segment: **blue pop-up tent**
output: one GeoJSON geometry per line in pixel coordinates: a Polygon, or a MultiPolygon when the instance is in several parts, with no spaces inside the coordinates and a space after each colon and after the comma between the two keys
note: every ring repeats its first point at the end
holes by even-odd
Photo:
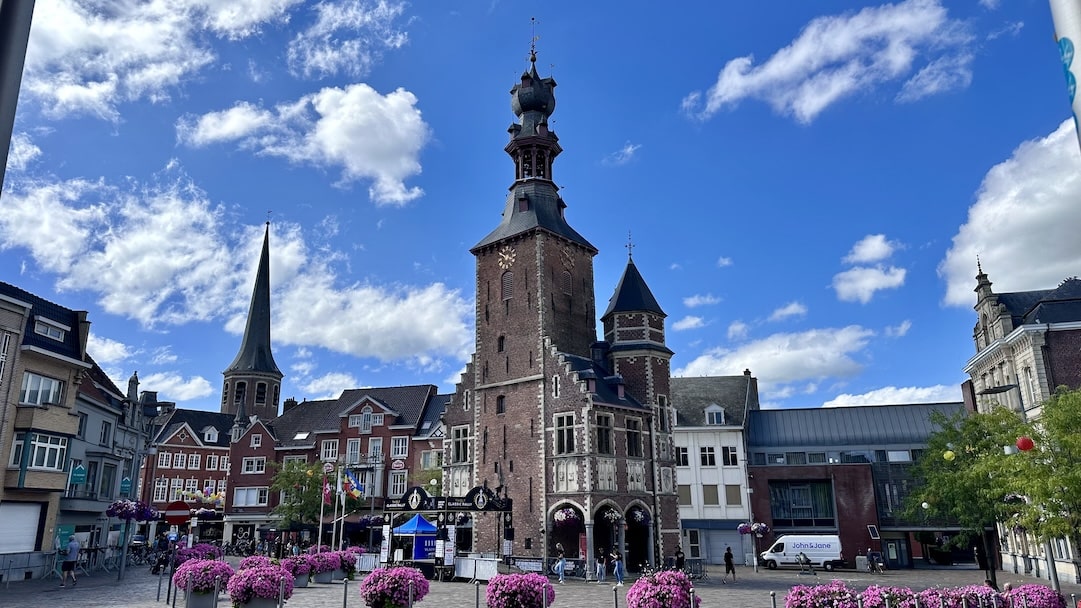
{"type": "Polygon", "coordinates": [[[411,536],[413,540],[412,558],[416,560],[425,559],[433,559],[435,555],[435,544],[437,527],[426,520],[421,515],[417,514],[399,527],[393,529],[393,534],[397,536],[411,536]]]}

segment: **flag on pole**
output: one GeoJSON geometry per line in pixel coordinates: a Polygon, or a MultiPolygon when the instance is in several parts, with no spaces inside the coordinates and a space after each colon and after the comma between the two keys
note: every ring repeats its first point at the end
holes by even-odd
{"type": "Polygon", "coordinates": [[[345,478],[343,481],[343,487],[348,494],[355,498],[361,498],[363,491],[362,486],[351,471],[347,470],[345,472],[345,478]]]}
{"type": "Polygon", "coordinates": [[[323,500],[324,504],[328,505],[332,504],[332,493],[330,485],[325,473],[323,479],[323,500]]]}
{"type": "Polygon", "coordinates": [[[344,515],[345,499],[345,495],[343,483],[342,472],[342,468],[338,466],[337,473],[337,477],[336,484],[335,488],[338,495],[340,504],[343,508],[343,513],[344,515]]]}

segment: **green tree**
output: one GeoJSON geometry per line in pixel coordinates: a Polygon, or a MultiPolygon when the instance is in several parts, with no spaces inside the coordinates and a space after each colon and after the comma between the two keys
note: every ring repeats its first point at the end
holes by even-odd
{"type": "MultiPolygon", "coordinates": [[[[949,541],[953,546],[967,546],[978,538],[983,556],[995,555],[986,531],[1002,519],[1012,505],[1010,501],[1016,497],[1020,464],[1006,457],[1004,447],[1013,445],[1019,436],[1027,432],[1028,426],[1013,411],[997,406],[986,413],[964,413],[951,417],[937,414],[931,420],[940,429],[928,439],[928,447],[916,464],[914,474],[919,485],[906,502],[906,516],[916,518],[923,511],[925,516],[955,522],[961,529],[961,533],[949,541]]],[[[994,581],[994,567],[989,574],[994,581]]]]}
{"type": "Polygon", "coordinates": [[[307,463],[290,462],[283,465],[274,465],[279,468],[272,481],[270,488],[271,492],[281,492],[283,497],[278,506],[273,509],[272,513],[280,517],[284,527],[290,524],[318,524],[323,497],[322,486],[323,475],[320,463],[311,464],[307,463]]]}

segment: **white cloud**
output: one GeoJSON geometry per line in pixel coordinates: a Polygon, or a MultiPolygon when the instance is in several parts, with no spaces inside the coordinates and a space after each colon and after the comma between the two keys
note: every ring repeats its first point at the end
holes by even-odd
{"type": "Polygon", "coordinates": [[[822,407],[838,407],[872,405],[899,405],[921,403],[962,402],[962,395],[959,386],[935,385],[928,387],[884,387],[856,395],[848,394],[841,394],[831,400],[825,402],[822,407]]]}
{"type": "Polygon", "coordinates": [[[332,372],[315,378],[306,379],[300,388],[308,393],[305,398],[311,400],[336,398],[346,389],[359,387],[359,381],[351,374],[339,372],[332,372]]]}
{"type": "Polygon", "coordinates": [[[863,304],[870,302],[876,292],[885,289],[894,289],[904,285],[907,270],[891,266],[887,267],[880,265],[875,267],[856,267],[837,274],[833,277],[833,286],[838,298],[843,301],[857,301],[863,304]]]}
{"type": "Polygon", "coordinates": [[[715,264],[719,267],[727,267],[733,265],[733,261],[730,257],[720,256],[715,264]]]}
{"type": "Polygon", "coordinates": [[[163,346],[154,349],[151,355],[151,362],[155,365],[169,365],[177,363],[178,358],[171,350],[170,346],[163,346]]]}
{"type": "Polygon", "coordinates": [[[991,168],[983,180],[966,220],[952,240],[952,245],[938,267],[938,275],[946,281],[945,304],[970,307],[975,303],[974,294],[977,255],[998,292],[1052,288],[1066,277],[1077,275],[1081,266],[1081,241],[1076,236],[1076,227],[1081,224],[1081,177],[1078,139],[1072,119],[1067,119],[1050,135],[1022,143],[1007,160],[991,168]]]}
{"type": "Polygon", "coordinates": [[[634,157],[636,152],[641,148],[641,144],[633,144],[628,141],[621,149],[608,155],[602,162],[606,166],[620,166],[629,163],[634,157]]]}
{"type": "MultiPolygon", "coordinates": [[[[4,213],[0,215],[0,250],[25,249],[40,269],[56,275],[58,289],[93,293],[103,312],[135,320],[145,327],[178,326],[194,321],[222,322],[237,335],[243,330],[264,227],[260,224],[240,230],[206,199],[206,195],[182,179],[157,189],[132,182],[125,191],[102,183],[72,182],[16,184],[4,196],[4,213]]],[[[271,236],[272,293],[276,343],[311,347],[437,369],[444,364],[442,356],[464,361],[472,339],[468,324],[473,312],[472,303],[442,283],[418,285],[355,283],[341,286],[333,264],[342,254],[331,252],[313,254],[299,228],[282,223],[273,225],[271,236]],[[329,321],[313,325],[312,317],[329,321]]],[[[191,392],[194,381],[171,380],[191,392]]]]}
{"type": "Polygon", "coordinates": [[[23,133],[17,133],[11,138],[7,166],[7,170],[12,172],[16,171],[20,171],[28,167],[30,163],[41,155],[41,149],[35,145],[27,134],[23,133]]]}
{"type": "Polygon", "coordinates": [[[381,58],[384,51],[398,48],[407,43],[409,37],[395,24],[404,12],[406,3],[383,0],[372,2],[363,0],[324,1],[315,5],[316,18],[314,24],[299,34],[290,42],[287,54],[289,67],[292,72],[307,77],[324,77],[342,74],[355,78],[365,76],[381,58]]]}
{"type": "Polygon", "coordinates": [[[711,294],[695,294],[695,295],[684,298],[682,303],[688,308],[694,308],[704,306],[714,305],[720,302],[722,299],[711,294]]]}
{"type": "Polygon", "coordinates": [[[874,331],[855,325],[845,327],[816,329],[795,333],[779,333],[741,345],[736,349],[714,348],[693,359],[685,366],[672,372],[677,376],[739,375],[746,369],[752,369],[759,380],[761,392],[781,400],[787,395],[806,390],[806,384],[831,379],[849,378],[861,372],[864,366],[854,358],[865,350],[874,331]]]}
{"type": "MultiPolygon", "coordinates": [[[[729,60],[720,72],[716,82],[704,95],[696,91],[685,97],[682,104],[684,111],[704,120],[722,109],[735,106],[743,99],[760,99],[768,103],[780,114],[793,116],[800,123],[808,123],[832,104],[850,95],[871,91],[880,84],[905,78],[919,59],[933,63],[939,57],[948,56],[970,38],[962,23],[948,19],[946,10],[935,0],[907,0],[902,2],[864,9],[835,16],[818,17],[809,22],[794,41],[757,66],[752,55],[729,60]]],[[[959,86],[963,82],[955,79],[953,83],[959,86]]]]}
{"type": "Polygon", "coordinates": [[[87,340],[87,353],[102,366],[124,361],[131,357],[131,352],[128,346],[124,343],[107,338],[100,337],[93,333],[90,333],[87,340]]]}
{"type": "Polygon", "coordinates": [[[1002,28],[992,32],[987,35],[987,40],[994,40],[1000,37],[1007,36],[1016,37],[1024,27],[1024,22],[1019,21],[1007,24],[1002,28]]]}
{"type": "Polygon", "coordinates": [[[769,318],[769,321],[778,321],[794,317],[801,317],[805,316],[808,310],[806,306],[799,302],[794,301],[773,311],[769,318]]]}
{"type": "Polygon", "coordinates": [[[368,190],[372,200],[378,204],[402,205],[421,196],[424,192],[418,187],[406,187],[404,180],[421,172],[419,153],[430,137],[429,129],[416,106],[417,97],[402,88],[383,96],[366,84],[353,84],[344,88],[328,87],[288,104],[280,104],[272,112],[243,102],[227,110],[182,118],[177,124],[178,140],[195,147],[232,141],[259,154],[282,157],[298,164],[309,164],[318,167],[339,166],[342,171],[341,183],[345,184],[362,178],[374,181],[368,190]]]}
{"type": "Polygon", "coordinates": [[[972,64],[974,57],[971,53],[959,53],[955,55],[937,58],[917,72],[918,73],[906,82],[897,96],[897,101],[904,103],[914,102],[930,96],[945,92],[967,88],[972,82],[972,64]]]}
{"type": "Polygon", "coordinates": [[[697,316],[687,316],[671,324],[674,331],[681,331],[700,328],[704,326],[705,324],[702,318],[697,316]]]}
{"type": "Polygon", "coordinates": [[[986,8],[990,10],[994,10],[997,9],[1000,3],[1000,0],[979,0],[979,3],[986,8]]]}
{"type": "Polygon", "coordinates": [[[140,378],[140,386],[147,387],[158,392],[159,400],[166,401],[186,401],[203,398],[215,393],[217,389],[213,387],[209,381],[199,376],[184,378],[181,374],[173,372],[166,372],[162,373],[153,373],[140,378]]]}
{"type": "Polygon", "coordinates": [[[876,262],[889,258],[898,247],[898,243],[887,240],[884,234],[875,234],[866,236],[855,244],[841,262],[849,264],[864,264],[876,262]]]}
{"type": "Polygon", "coordinates": [[[902,337],[906,335],[911,328],[912,324],[911,321],[906,319],[896,326],[887,326],[884,331],[884,335],[888,337],[902,337]]]}
{"type": "Polygon", "coordinates": [[[739,320],[731,322],[727,330],[727,337],[729,341],[736,341],[745,339],[749,333],[749,326],[745,323],[739,320]]]}

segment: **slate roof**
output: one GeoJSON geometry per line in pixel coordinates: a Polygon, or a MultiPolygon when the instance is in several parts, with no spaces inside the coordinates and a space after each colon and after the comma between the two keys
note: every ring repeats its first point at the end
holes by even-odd
{"type": "Polygon", "coordinates": [[[507,197],[501,223],[470,250],[474,254],[483,248],[499,241],[537,229],[544,230],[587,248],[591,253],[596,254],[598,250],[587,240],[570,226],[564,217],[562,210],[566,205],[558,194],[555,184],[543,177],[516,181],[507,197]],[[517,201],[524,196],[529,202],[526,209],[522,210],[517,201]]]}
{"type": "Polygon", "coordinates": [[[1005,306],[1011,317],[1015,327],[1031,324],[1054,323],[1081,321],[1081,280],[1074,277],[1065,280],[1057,287],[1053,289],[995,294],[999,304],[1005,306]]]}
{"type": "Polygon", "coordinates": [[[705,409],[714,403],[724,409],[726,422],[732,425],[743,426],[747,410],[759,409],[759,401],[757,379],[748,374],[736,376],[693,377],[672,377],[670,381],[670,401],[676,413],[676,426],[681,427],[705,425],[705,409]]]}
{"type": "Polygon", "coordinates": [[[306,431],[315,433],[326,432],[337,433],[340,426],[340,418],[358,402],[367,397],[399,416],[394,426],[405,425],[418,427],[429,401],[436,398],[438,388],[433,385],[414,385],[397,387],[347,389],[336,399],[304,401],[268,423],[276,435],[281,447],[298,447],[312,444],[312,436],[302,439],[294,439],[297,433],[306,431]]]}
{"type": "Polygon", "coordinates": [[[280,379],[282,374],[276,364],[271,349],[270,279],[269,274],[269,223],[267,223],[263,244],[256,274],[252,297],[244,333],[240,349],[235,359],[225,372],[260,372],[277,375],[280,379]]]}
{"type": "Polygon", "coordinates": [[[776,409],[750,411],[744,428],[748,448],[819,447],[870,444],[922,444],[939,428],[930,421],[932,412],[940,412],[951,417],[965,410],[962,402],[892,405],[823,408],[776,409]]]}
{"type": "Polygon", "coordinates": [[[453,394],[441,394],[432,398],[425,410],[422,418],[420,421],[416,435],[420,438],[427,438],[435,436],[439,436],[441,419],[443,414],[453,398],[453,394]]]}
{"type": "Polygon", "coordinates": [[[607,310],[601,318],[604,319],[618,312],[636,312],[640,311],[657,313],[662,316],[666,316],[640,273],[637,269],[632,259],[628,259],[628,263],[622,276],[609,303],[607,310]]]}
{"type": "Polygon", "coordinates": [[[618,394],[618,386],[623,383],[622,377],[609,375],[609,372],[597,364],[591,359],[567,353],[561,353],[567,363],[569,363],[572,371],[576,372],[580,380],[596,379],[593,401],[598,404],[613,405],[635,409],[644,410],[649,409],[628,392],[624,391],[624,397],[620,398],[618,394]]]}
{"type": "Polygon", "coordinates": [[[206,445],[214,447],[229,447],[231,438],[231,432],[234,422],[234,415],[208,411],[185,409],[175,409],[160,416],[161,420],[156,420],[155,425],[160,429],[155,438],[156,443],[164,441],[186,423],[191,430],[198,435],[197,439],[202,442],[204,438],[200,431],[211,425],[218,431],[217,441],[206,445]]]}
{"type": "Polygon", "coordinates": [[[79,313],[70,309],[51,302],[8,283],[0,282],[0,295],[4,295],[31,305],[31,310],[24,332],[22,345],[33,346],[80,361],[84,360],[79,341],[80,332],[79,313]],[[65,333],[64,340],[60,341],[38,334],[34,331],[36,315],[42,317],[69,328],[65,333]]]}
{"type": "Polygon", "coordinates": [[[91,366],[87,371],[89,382],[84,381],[78,385],[77,393],[102,403],[114,407],[122,407],[121,402],[126,398],[125,394],[118,389],[115,384],[92,358],[88,353],[86,357],[91,366]]]}

